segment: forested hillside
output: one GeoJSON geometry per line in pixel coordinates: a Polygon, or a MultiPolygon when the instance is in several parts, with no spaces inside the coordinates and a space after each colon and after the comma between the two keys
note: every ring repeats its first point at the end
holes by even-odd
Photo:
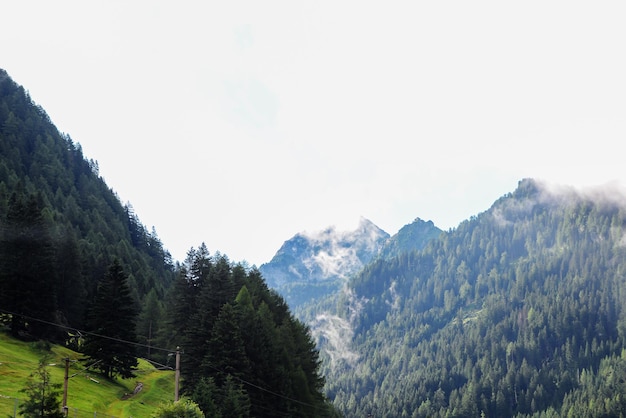
{"type": "Polygon", "coordinates": [[[306,326],[294,318],[282,297],[268,289],[258,270],[232,262],[223,254],[210,255],[204,243],[197,250],[191,246],[186,260],[174,263],[154,231],[147,231],[129,204],[125,205],[99,175],[97,162],[84,158],[80,146],[67,135],[59,132],[41,107],[36,105],[25,90],[0,69],[0,289],[0,331],[24,340],[47,340],[66,344],[84,353],[86,365],[101,373],[102,379],[134,377],[138,355],[174,367],[173,352],[181,353],[182,392],[201,405],[207,416],[236,417],[293,416],[335,416],[323,393],[324,380],[320,374],[318,352],[306,326]]]}
{"type": "MultiPolygon", "coordinates": [[[[317,320],[335,324],[334,335],[344,342],[335,344],[326,364],[329,396],[346,416],[424,417],[529,416],[571,416],[575,417],[622,416],[626,413],[626,311],[626,209],[624,197],[612,191],[584,195],[570,190],[551,191],[533,180],[523,180],[515,192],[498,200],[491,208],[430,243],[423,251],[407,253],[394,259],[376,261],[355,278],[331,310],[317,313],[317,320]]],[[[329,345],[328,333],[322,334],[321,345],[329,345]]]]}
{"type": "MultiPolygon", "coordinates": [[[[141,223],[130,205],[123,205],[115,193],[99,175],[97,163],[84,157],[80,146],[67,135],[58,131],[42,108],[33,102],[24,88],[13,82],[6,72],[0,69],[0,220],[2,224],[0,254],[3,310],[20,313],[25,312],[36,318],[52,319],[56,322],[85,329],[86,309],[95,294],[98,281],[102,278],[113,259],[118,258],[127,272],[135,303],[139,306],[149,292],[154,292],[161,299],[174,277],[174,267],[170,256],[154,231],[150,232],[141,223]]],[[[37,335],[44,330],[34,330],[31,320],[31,331],[37,335]]]]}

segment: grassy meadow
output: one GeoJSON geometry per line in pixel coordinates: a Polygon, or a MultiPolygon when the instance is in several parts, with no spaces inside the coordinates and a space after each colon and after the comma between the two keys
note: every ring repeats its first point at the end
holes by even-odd
{"type": "Polygon", "coordinates": [[[40,342],[25,342],[14,339],[4,332],[0,331],[0,417],[13,416],[16,407],[26,396],[20,391],[24,387],[30,374],[37,369],[40,360],[47,356],[52,384],[64,384],[65,357],[70,359],[68,387],[68,397],[69,417],[148,417],[162,403],[172,401],[174,396],[174,371],[159,371],[145,360],[140,360],[136,378],[108,380],[98,373],[85,370],[84,364],[78,361],[82,355],[64,347],[40,342]],[[139,383],[143,386],[137,394],[133,393],[139,383]]]}

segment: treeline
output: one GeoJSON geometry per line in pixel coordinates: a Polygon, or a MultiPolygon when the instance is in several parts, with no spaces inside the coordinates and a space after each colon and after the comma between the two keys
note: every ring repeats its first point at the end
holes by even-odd
{"type": "Polygon", "coordinates": [[[319,372],[318,353],[306,326],[294,319],[283,299],[269,289],[258,271],[230,261],[221,254],[210,255],[204,244],[189,251],[186,261],[174,263],[154,231],[147,231],[129,204],[124,205],[99,175],[97,162],[84,159],[81,148],[67,135],[59,133],[42,108],[33,103],[26,91],[0,69],[0,327],[23,339],[40,339],[69,344],[84,354],[86,360],[107,377],[132,377],[138,355],[174,367],[172,354],[178,346],[182,351],[182,391],[203,407],[207,416],[221,417],[272,416],[334,416],[333,409],[322,393],[324,382],[319,372]]]}
{"type": "Polygon", "coordinates": [[[349,309],[358,310],[351,349],[361,356],[355,364],[331,364],[327,366],[329,395],[345,416],[428,417],[522,416],[527,417],[570,416],[576,417],[623,416],[626,412],[626,313],[623,308],[626,295],[626,209],[615,200],[582,197],[574,192],[551,194],[534,181],[525,180],[513,194],[503,197],[488,211],[463,223],[456,229],[431,242],[424,251],[405,254],[393,260],[374,263],[351,282],[351,292],[336,304],[335,310],[348,318],[349,309]]]}

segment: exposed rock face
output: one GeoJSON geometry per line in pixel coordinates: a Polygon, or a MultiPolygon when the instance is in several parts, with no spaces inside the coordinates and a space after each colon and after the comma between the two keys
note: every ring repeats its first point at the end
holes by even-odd
{"type": "Polygon", "coordinates": [[[369,220],[362,218],[357,228],[352,231],[339,231],[333,226],[322,231],[311,233],[305,232],[299,233],[284,243],[270,262],[262,265],[260,269],[269,286],[280,292],[286,299],[290,306],[298,306],[311,300],[339,290],[345,281],[378,255],[390,236],[369,220]]]}

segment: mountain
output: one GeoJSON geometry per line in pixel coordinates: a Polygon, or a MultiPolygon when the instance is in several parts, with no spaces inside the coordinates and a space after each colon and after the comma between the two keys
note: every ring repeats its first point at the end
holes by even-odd
{"type": "Polygon", "coordinates": [[[338,291],[345,282],[371,260],[377,256],[389,237],[387,233],[365,218],[361,218],[358,227],[352,231],[339,231],[333,226],[322,231],[311,233],[302,232],[297,234],[282,245],[271,261],[260,266],[259,270],[267,281],[268,285],[278,291],[292,307],[299,306],[313,299],[338,291]]]}
{"type": "Polygon", "coordinates": [[[621,190],[599,188],[582,192],[571,189],[551,187],[529,178],[520,182],[517,190],[498,199],[492,207],[428,243],[423,250],[403,253],[390,259],[378,258],[349,280],[343,291],[321,300],[310,323],[323,353],[328,395],[346,416],[476,417],[623,416],[626,411],[626,273],[626,198],[621,190]]]}
{"type": "Polygon", "coordinates": [[[413,222],[404,226],[386,242],[380,252],[379,257],[386,259],[396,257],[403,253],[415,251],[423,249],[427,244],[431,240],[439,237],[443,231],[435,226],[432,221],[425,221],[417,217],[413,222]]]}
{"type": "Polygon", "coordinates": [[[367,219],[361,218],[358,227],[352,231],[339,231],[333,226],[322,231],[313,233],[299,233],[284,243],[269,263],[262,264],[260,270],[270,286],[282,294],[293,308],[299,308],[316,299],[338,292],[345,283],[365,266],[377,258],[391,258],[405,252],[420,250],[431,240],[439,236],[443,231],[436,227],[432,221],[424,221],[419,218],[404,226],[395,234],[391,236],[367,219]]]}

